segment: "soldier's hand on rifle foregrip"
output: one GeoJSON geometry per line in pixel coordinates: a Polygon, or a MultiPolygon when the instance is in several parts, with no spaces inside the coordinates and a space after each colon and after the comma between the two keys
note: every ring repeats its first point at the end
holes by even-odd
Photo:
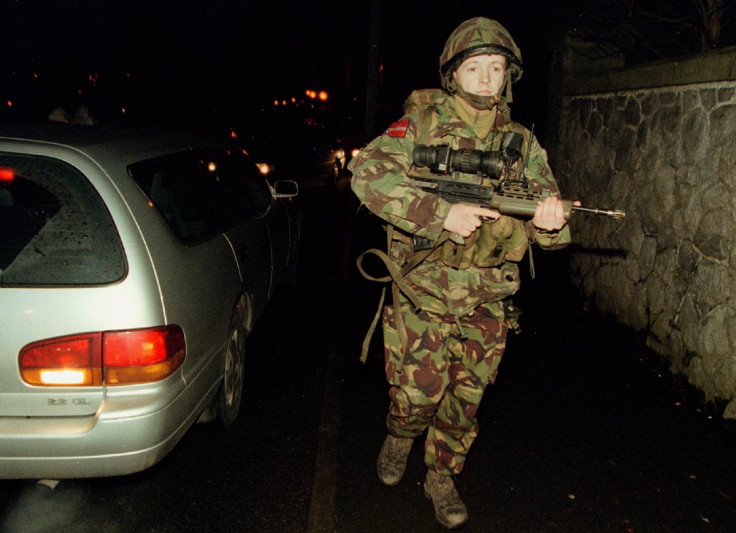
{"type": "MultiPolygon", "coordinates": [[[[536,228],[545,231],[557,231],[563,228],[567,222],[564,215],[564,210],[562,200],[554,196],[550,196],[539,203],[536,207],[532,223],[536,228]]],[[[576,201],[573,205],[580,205],[580,202],[576,201]]]]}
{"type": "Polygon", "coordinates": [[[444,229],[452,233],[456,233],[464,237],[470,236],[481,224],[483,218],[494,220],[500,217],[500,213],[498,211],[474,205],[459,203],[452,205],[443,225],[444,229]]]}

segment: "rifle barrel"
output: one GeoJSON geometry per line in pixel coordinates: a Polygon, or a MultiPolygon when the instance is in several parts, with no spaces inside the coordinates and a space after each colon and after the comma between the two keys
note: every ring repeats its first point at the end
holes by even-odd
{"type": "Polygon", "coordinates": [[[588,208],[580,206],[574,206],[573,204],[572,209],[573,211],[577,211],[601,215],[608,216],[612,217],[616,219],[621,219],[625,218],[625,212],[621,210],[610,210],[594,208],[588,208]]]}

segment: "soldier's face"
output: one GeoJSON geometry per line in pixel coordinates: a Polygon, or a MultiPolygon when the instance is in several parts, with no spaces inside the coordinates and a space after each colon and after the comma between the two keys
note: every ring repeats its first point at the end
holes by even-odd
{"type": "Polygon", "coordinates": [[[495,96],[501,91],[504,81],[506,70],[506,60],[505,56],[497,54],[488,54],[484,55],[473,56],[465,60],[457,69],[454,75],[457,82],[466,92],[483,96],[495,96]]]}

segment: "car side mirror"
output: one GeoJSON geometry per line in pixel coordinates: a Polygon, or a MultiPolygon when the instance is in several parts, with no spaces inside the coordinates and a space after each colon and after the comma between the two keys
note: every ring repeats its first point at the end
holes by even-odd
{"type": "Polygon", "coordinates": [[[272,187],[272,194],[274,198],[291,198],[297,196],[299,188],[297,183],[292,180],[276,180],[272,187]]]}

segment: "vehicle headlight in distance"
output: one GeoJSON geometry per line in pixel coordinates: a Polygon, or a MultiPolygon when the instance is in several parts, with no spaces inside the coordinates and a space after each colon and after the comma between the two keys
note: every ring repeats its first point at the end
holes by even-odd
{"type": "Polygon", "coordinates": [[[256,165],[260,173],[265,176],[272,172],[274,170],[273,166],[267,163],[262,162],[260,163],[256,163],[256,165]]]}

